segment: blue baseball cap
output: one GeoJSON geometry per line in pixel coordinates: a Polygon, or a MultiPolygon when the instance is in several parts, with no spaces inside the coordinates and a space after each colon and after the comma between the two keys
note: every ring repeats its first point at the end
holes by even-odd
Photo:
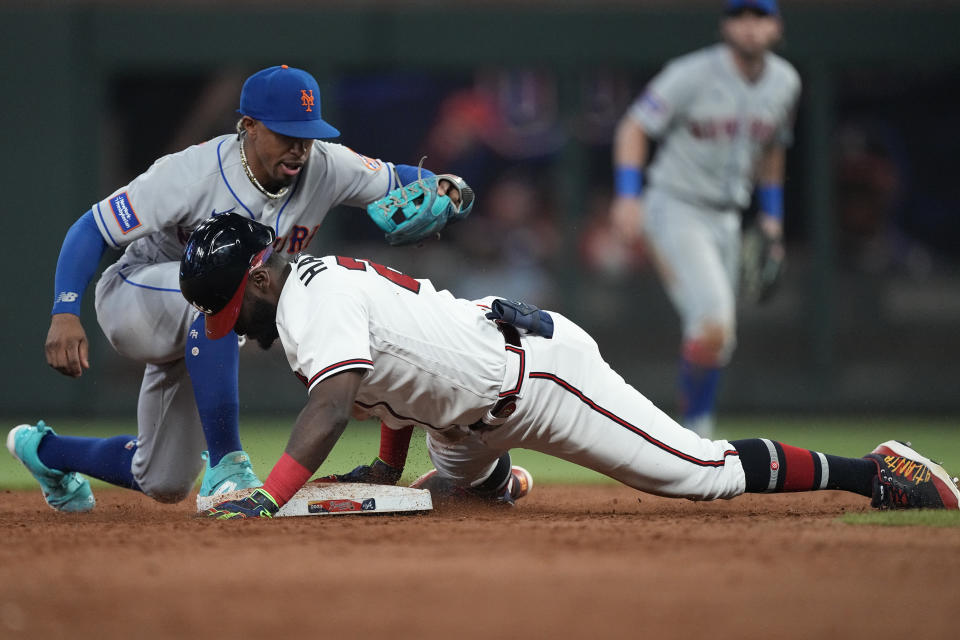
{"type": "Polygon", "coordinates": [[[260,121],[271,131],[294,138],[319,139],[336,137],[340,135],[339,131],[321,118],[320,90],[317,81],[308,72],[284,65],[267,68],[252,75],[245,82],[241,92],[239,113],[260,121]]]}
{"type": "Polygon", "coordinates": [[[727,0],[725,6],[724,13],[728,15],[737,13],[746,10],[751,10],[759,12],[766,15],[779,15],[778,6],[776,0],[727,0]]]}

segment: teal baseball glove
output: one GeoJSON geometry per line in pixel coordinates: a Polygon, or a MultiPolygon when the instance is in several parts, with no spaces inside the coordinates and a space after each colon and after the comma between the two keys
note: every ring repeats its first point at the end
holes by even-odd
{"type": "Polygon", "coordinates": [[[390,192],[383,198],[368,205],[367,213],[380,229],[384,231],[387,242],[394,246],[413,244],[435,235],[445,226],[466,218],[472,208],[474,200],[473,190],[459,177],[449,174],[423,178],[390,192]],[[460,192],[460,203],[456,204],[446,195],[438,195],[437,190],[440,180],[448,180],[460,192]]]}

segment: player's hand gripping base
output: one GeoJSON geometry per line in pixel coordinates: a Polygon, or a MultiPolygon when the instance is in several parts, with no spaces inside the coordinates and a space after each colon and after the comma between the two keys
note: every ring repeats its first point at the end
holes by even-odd
{"type": "Polygon", "coordinates": [[[367,212],[373,221],[386,233],[385,237],[388,243],[394,246],[413,244],[435,235],[445,226],[466,218],[472,208],[474,197],[472,189],[459,177],[447,174],[421,179],[389,192],[387,196],[368,205],[367,212]],[[460,193],[460,202],[455,204],[448,195],[439,195],[438,189],[441,179],[449,182],[460,193]]]}
{"type": "Polygon", "coordinates": [[[279,510],[279,506],[271,495],[259,487],[245,499],[223,502],[203,512],[204,517],[220,519],[272,518],[279,510]]]}
{"type": "Polygon", "coordinates": [[[333,474],[318,479],[327,482],[358,483],[388,485],[396,485],[403,473],[403,469],[398,469],[384,462],[378,456],[368,465],[359,465],[349,472],[344,474],[333,474]]]}

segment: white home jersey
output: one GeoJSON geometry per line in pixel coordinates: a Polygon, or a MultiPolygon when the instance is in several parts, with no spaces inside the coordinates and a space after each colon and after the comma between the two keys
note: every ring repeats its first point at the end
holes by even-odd
{"type": "Polygon", "coordinates": [[[277,318],[278,329],[290,366],[310,391],[318,382],[347,369],[367,369],[355,405],[395,428],[413,425],[436,429],[475,423],[501,395],[508,370],[504,339],[492,321],[485,319],[486,308],[480,303],[455,298],[447,291],[436,291],[429,280],[419,280],[367,260],[335,256],[319,258],[304,254],[296,258],[279,300],[277,318]]]}
{"type": "Polygon", "coordinates": [[[364,373],[354,406],[380,418],[391,428],[412,425],[426,427],[428,452],[438,471],[466,487],[486,479],[503,453],[517,447],[535,450],[593,469],[641,490],[657,494],[709,499],[740,495],[746,484],[737,452],[728,442],[704,440],[679,425],[630,385],[603,360],[593,338],[559,313],[549,312],[555,325],[552,339],[523,333],[508,345],[492,320],[484,318],[492,298],[469,302],[437,289],[427,280],[419,280],[367,260],[333,256],[319,258],[303,254],[297,258],[280,294],[276,325],[290,365],[309,389],[339,372],[361,369],[364,373]],[[476,424],[502,398],[510,398],[512,408],[495,423],[476,424]]]}
{"type": "Polygon", "coordinates": [[[123,262],[128,263],[179,262],[186,239],[199,223],[214,214],[234,211],[272,227],[277,234],[276,249],[294,256],[307,246],[328,212],[335,205],[344,204],[363,207],[398,186],[393,165],[362,156],[339,144],[315,140],[308,161],[283,198],[269,199],[250,182],[241,163],[237,134],[227,134],[159,159],[144,173],[93,206],[94,218],[106,242],[114,248],[128,247],[123,262]]]}
{"type": "Polygon", "coordinates": [[[640,123],[649,136],[662,142],[649,169],[651,185],[689,203],[717,209],[746,208],[749,204],[755,180],[755,168],[762,149],[773,143],[790,144],[793,115],[801,86],[797,72],[787,61],[772,53],[767,53],[763,74],[752,84],[738,73],[726,44],[718,44],[680,57],[671,62],[652,81],[630,109],[630,116],[640,123]]]}

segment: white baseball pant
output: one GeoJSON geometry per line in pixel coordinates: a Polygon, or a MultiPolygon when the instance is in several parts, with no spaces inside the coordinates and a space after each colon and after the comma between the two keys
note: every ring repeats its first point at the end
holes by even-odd
{"type": "Polygon", "coordinates": [[[631,386],[604,361],[594,340],[581,328],[558,313],[550,312],[556,325],[553,339],[525,336],[520,340],[524,353],[522,383],[515,412],[501,426],[483,431],[462,427],[447,431],[427,431],[428,452],[439,474],[462,486],[475,485],[487,478],[503,453],[517,447],[535,450],[589,468],[645,492],[658,495],[703,500],[734,497],[745,492],[745,479],[737,452],[726,440],[709,441],[682,427],[631,386]]]}

